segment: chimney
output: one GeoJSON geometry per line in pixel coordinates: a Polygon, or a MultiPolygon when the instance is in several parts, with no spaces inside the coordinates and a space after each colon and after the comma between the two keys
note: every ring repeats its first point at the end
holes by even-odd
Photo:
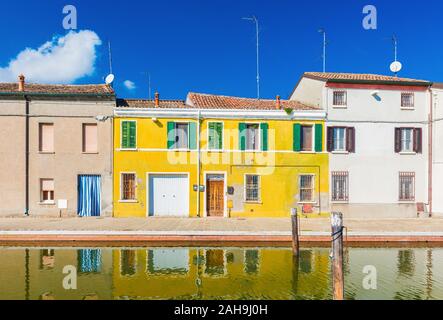
{"type": "Polygon", "coordinates": [[[19,78],[19,82],[18,85],[19,83],[18,91],[20,92],[24,92],[25,90],[25,77],[22,73],[20,76],[19,74],[18,80],[19,78]]]}
{"type": "Polygon", "coordinates": [[[277,95],[276,100],[276,109],[280,110],[281,108],[281,99],[280,95],[277,95]]]}
{"type": "Polygon", "coordinates": [[[159,107],[160,103],[160,95],[157,91],[155,94],[155,107],[159,107]]]}

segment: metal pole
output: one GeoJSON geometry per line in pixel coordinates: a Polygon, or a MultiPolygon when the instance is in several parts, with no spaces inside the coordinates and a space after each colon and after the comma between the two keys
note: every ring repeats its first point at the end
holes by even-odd
{"type": "Polygon", "coordinates": [[[344,300],[344,285],[343,262],[343,217],[342,213],[333,212],[331,216],[332,236],[332,272],[333,282],[333,300],[344,300]]]}
{"type": "Polygon", "coordinates": [[[260,47],[259,38],[260,40],[259,33],[259,22],[255,15],[254,17],[248,18],[243,18],[243,20],[247,20],[252,21],[255,23],[256,29],[256,49],[257,77],[257,99],[260,99],[260,62],[259,57],[260,47]]]}
{"type": "Polygon", "coordinates": [[[258,20],[255,16],[253,17],[256,24],[256,28],[257,54],[257,99],[260,99],[260,74],[259,55],[259,24],[258,20]]]}
{"type": "Polygon", "coordinates": [[[326,71],[326,33],[324,30],[323,35],[323,73],[327,72],[326,71]]]}
{"type": "Polygon", "coordinates": [[[201,132],[200,134],[201,126],[200,122],[201,120],[201,112],[199,108],[198,113],[197,134],[197,162],[197,187],[197,217],[201,217],[200,212],[200,205],[201,207],[200,198],[201,193],[200,190],[200,185],[201,179],[200,181],[201,167],[201,150],[200,146],[201,132]]]}
{"type": "Polygon", "coordinates": [[[298,216],[298,212],[296,208],[292,208],[294,209],[291,209],[291,213],[292,231],[292,243],[293,255],[297,257],[299,256],[299,235],[298,216]]]}

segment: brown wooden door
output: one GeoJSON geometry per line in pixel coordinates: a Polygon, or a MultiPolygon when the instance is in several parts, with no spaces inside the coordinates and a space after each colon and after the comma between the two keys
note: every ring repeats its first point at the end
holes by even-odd
{"type": "Polygon", "coordinates": [[[224,217],[224,181],[211,181],[211,180],[207,182],[207,217],[224,217]]]}

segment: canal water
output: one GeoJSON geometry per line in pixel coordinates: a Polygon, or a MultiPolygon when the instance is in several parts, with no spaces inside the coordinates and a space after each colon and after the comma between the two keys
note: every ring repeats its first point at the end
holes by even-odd
{"type": "MultiPolygon", "coordinates": [[[[331,299],[330,261],[328,248],[311,248],[302,250],[298,261],[294,261],[291,250],[287,248],[138,248],[12,248],[1,247],[0,252],[0,300],[19,299],[43,300],[60,299],[240,299],[331,299]],[[72,272],[64,275],[63,271],[71,272],[76,269],[77,290],[67,290],[62,286],[66,276],[72,277],[72,272]]],[[[347,248],[345,252],[345,287],[346,299],[443,299],[443,248],[347,248]],[[372,282],[368,281],[364,272],[369,270],[372,282]],[[368,288],[375,282],[377,288],[368,288]]]]}

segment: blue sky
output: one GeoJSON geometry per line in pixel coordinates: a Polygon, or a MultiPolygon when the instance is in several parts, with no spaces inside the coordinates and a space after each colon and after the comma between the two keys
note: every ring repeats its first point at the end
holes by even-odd
{"type": "MultiPolygon", "coordinates": [[[[255,29],[252,23],[240,19],[245,16],[256,15],[261,22],[261,89],[263,98],[274,98],[277,94],[287,98],[303,71],[321,71],[321,36],[317,30],[323,26],[329,34],[327,71],[389,74],[389,65],[393,58],[391,36],[395,33],[399,40],[399,59],[405,66],[400,76],[443,81],[443,43],[441,39],[443,2],[439,0],[432,0],[427,3],[395,0],[375,1],[344,0],[340,1],[250,0],[222,0],[102,1],[61,1],[57,0],[35,1],[2,2],[0,13],[0,68],[6,68],[11,60],[26,48],[37,48],[54,37],[68,34],[62,25],[62,9],[67,4],[75,5],[78,12],[78,30],[91,30],[100,38],[102,45],[95,47],[90,75],[73,77],[73,83],[101,83],[108,71],[107,41],[112,40],[114,73],[116,77],[115,89],[120,97],[146,98],[148,94],[146,71],[151,73],[153,91],[158,90],[163,98],[184,99],[188,91],[251,97],[256,97],[255,29]],[[375,5],[378,11],[378,30],[364,30],[362,26],[363,7],[368,4],[375,5]],[[134,82],[135,89],[130,90],[122,84],[127,80],[134,82]]],[[[58,61],[56,66],[64,66],[63,62],[58,61]]],[[[41,71],[47,75],[54,71],[41,71]]]]}

